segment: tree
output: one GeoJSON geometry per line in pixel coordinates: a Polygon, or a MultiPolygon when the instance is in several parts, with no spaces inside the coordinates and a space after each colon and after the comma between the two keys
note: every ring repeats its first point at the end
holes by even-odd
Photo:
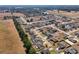
{"type": "Polygon", "coordinates": [[[36,53],[35,49],[31,47],[29,51],[29,54],[35,54],[36,53]]]}

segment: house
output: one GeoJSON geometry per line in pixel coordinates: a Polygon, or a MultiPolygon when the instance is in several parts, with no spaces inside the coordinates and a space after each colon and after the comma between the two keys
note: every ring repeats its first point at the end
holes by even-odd
{"type": "Polygon", "coordinates": [[[66,42],[65,44],[62,40],[62,42],[59,42],[58,45],[58,49],[60,50],[65,48],[66,46],[66,42]]]}
{"type": "Polygon", "coordinates": [[[64,49],[70,46],[69,44],[62,40],[63,41],[58,42],[57,46],[58,44],[58,48],[59,50],[64,49]]]}
{"type": "Polygon", "coordinates": [[[42,54],[49,54],[49,50],[50,49],[46,48],[42,50],[41,53],[42,54]]]}
{"type": "Polygon", "coordinates": [[[75,34],[78,38],[79,36],[79,32],[76,32],[75,34]]]}
{"type": "Polygon", "coordinates": [[[77,54],[78,52],[75,48],[69,47],[71,48],[67,48],[64,52],[66,54],[77,54]]]}
{"type": "Polygon", "coordinates": [[[67,39],[73,43],[76,43],[78,41],[74,40],[74,37],[70,37],[67,39]]]}

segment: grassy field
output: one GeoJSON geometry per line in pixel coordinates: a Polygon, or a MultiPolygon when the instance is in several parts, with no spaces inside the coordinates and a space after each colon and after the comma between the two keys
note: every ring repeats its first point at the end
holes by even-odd
{"type": "Polygon", "coordinates": [[[17,53],[17,54],[21,53],[25,53],[25,49],[23,47],[23,43],[22,43],[20,38],[16,30],[14,25],[13,20],[0,20],[0,53],[2,54],[6,53],[7,54],[11,54],[11,53],[13,54],[17,53]]]}

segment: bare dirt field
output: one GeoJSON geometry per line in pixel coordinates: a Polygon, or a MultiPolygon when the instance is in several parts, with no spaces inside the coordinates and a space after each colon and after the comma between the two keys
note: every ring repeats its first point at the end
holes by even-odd
{"type": "MultiPolygon", "coordinates": [[[[4,16],[12,16],[12,14],[9,12],[5,12],[7,13],[0,13],[0,20],[4,19],[4,16]]],[[[21,13],[13,13],[13,17],[14,16],[17,16],[20,17],[18,16],[25,17],[25,15],[21,13]]]]}
{"type": "Polygon", "coordinates": [[[53,11],[48,11],[49,14],[54,14],[61,15],[69,17],[75,17],[75,18],[79,17],[79,12],[70,11],[72,12],[61,11],[57,12],[59,11],[57,10],[53,11]]]}
{"type": "Polygon", "coordinates": [[[25,49],[23,47],[23,43],[22,43],[20,38],[14,25],[13,20],[0,20],[0,54],[19,54],[19,53],[21,54],[25,53],[25,49]]]}

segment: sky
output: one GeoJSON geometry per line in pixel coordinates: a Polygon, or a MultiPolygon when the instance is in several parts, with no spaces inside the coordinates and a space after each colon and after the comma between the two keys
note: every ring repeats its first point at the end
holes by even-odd
{"type": "Polygon", "coordinates": [[[79,0],[0,0],[0,5],[79,5],[79,0]]]}

